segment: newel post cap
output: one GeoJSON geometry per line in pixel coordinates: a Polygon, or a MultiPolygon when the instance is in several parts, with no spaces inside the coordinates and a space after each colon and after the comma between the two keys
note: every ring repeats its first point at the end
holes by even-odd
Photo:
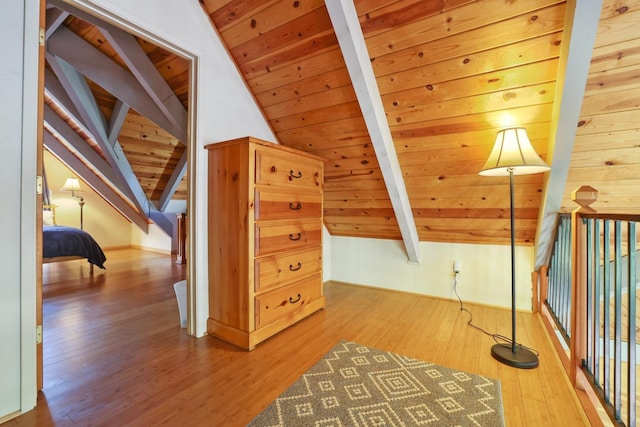
{"type": "Polygon", "coordinates": [[[595,212],[595,210],[589,206],[596,201],[598,197],[598,191],[594,188],[590,186],[580,186],[572,192],[572,200],[580,206],[580,211],[585,212],[595,212]]]}

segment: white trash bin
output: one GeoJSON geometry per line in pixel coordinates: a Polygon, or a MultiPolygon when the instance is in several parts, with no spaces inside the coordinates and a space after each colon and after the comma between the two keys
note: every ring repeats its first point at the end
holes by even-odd
{"type": "Polygon", "coordinates": [[[178,282],[173,285],[177,300],[179,312],[180,321],[180,325],[183,329],[187,327],[187,287],[186,289],[187,281],[183,280],[178,282]]]}

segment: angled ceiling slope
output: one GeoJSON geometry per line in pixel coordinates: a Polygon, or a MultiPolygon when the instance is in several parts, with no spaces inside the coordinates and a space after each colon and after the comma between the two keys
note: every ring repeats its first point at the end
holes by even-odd
{"type": "MultiPolygon", "coordinates": [[[[354,3],[390,132],[419,240],[451,242],[508,244],[510,240],[509,183],[498,177],[480,177],[478,173],[490,153],[497,129],[515,125],[526,127],[536,151],[545,159],[550,137],[567,2],[554,0],[518,2],[463,0],[449,2],[412,0],[359,1],[354,3]]],[[[325,224],[332,235],[404,240],[407,248],[412,245],[400,230],[407,222],[393,205],[393,188],[389,186],[359,99],[358,78],[351,74],[340,45],[341,33],[335,30],[324,0],[293,2],[266,0],[252,2],[203,0],[202,4],[282,145],[308,151],[325,158],[325,224]]],[[[543,185],[543,175],[518,176],[516,191],[516,243],[532,244],[535,238],[543,185]]]]}
{"type": "Polygon", "coordinates": [[[152,45],[61,1],[50,0],[47,5],[45,96],[45,147],[75,171],[81,178],[127,218],[146,232],[151,219],[168,234],[172,235],[172,224],[161,214],[171,199],[186,199],[186,158],[189,61],[152,45]]]}
{"type": "MultiPolygon", "coordinates": [[[[633,115],[640,4],[635,0],[622,7],[614,0],[603,0],[584,108],[576,125],[572,118],[562,119],[563,98],[582,96],[567,90],[563,72],[576,64],[567,64],[566,53],[573,42],[571,23],[582,12],[595,19],[599,10],[574,11],[576,3],[559,0],[536,0],[506,3],[502,0],[423,1],[419,0],[353,1],[382,107],[391,138],[398,162],[395,185],[403,181],[408,201],[400,211],[394,205],[394,181],[386,177],[359,96],[358,80],[349,69],[324,0],[285,2],[277,0],[201,0],[200,4],[220,36],[281,144],[314,153],[325,159],[325,224],[332,235],[404,240],[408,253],[415,242],[403,235],[402,228],[413,220],[419,241],[509,244],[509,184],[499,177],[481,177],[477,174],[490,152],[497,129],[512,125],[525,126],[537,152],[567,179],[572,187],[595,182],[607,193],[602,205],[630,207],[640,203],[633,184],[639,177],[633,164],[633,115]],[[558,159],[553,144],[570,144],[576,133],[571,127],[578,127],[577,146],[558,159]],[[601,155],[612,147],[620,147],[612,156],[601,155]],[[620,95],[626,102],[614,102],[620,95]]],[[[186,185],[182,176],[185,149],[176,104],[188,109],[188,62],[140,40],[135,41],[180,102],[163,103],[167,90],[156,85],[130,37],[108,31],[59,0],[51,0],[47,12],[48,54],[56,59],[47,69],[47,137],[66,149],[96,177],[82,176],[95,189],[99,179],[123,200],[118,210],[134,212],[142,226],[171,199],[186,199],[186,185]],[[77,36],[126,72],[120,75],[139,86],[134,99],[116,92],[94,68],[54,49],[55,39],[77,43],[77,36]],[[124,165],[113,171],[108,144],[121,149],[136,179],[124,165]],[[70,95],[64,85],[79,82],[70,95]],[[97,107],[86,101],[90,90],[97,107]]],[[[562,198],[562,209],[571,209],[566,197],[572,191],[556,179],[550,195],[540,174],[516,178],[516,242],[530,245],[537,237],[540,211],[544,220],[556,214],[543,200],[554,202],[562,198]]]]}

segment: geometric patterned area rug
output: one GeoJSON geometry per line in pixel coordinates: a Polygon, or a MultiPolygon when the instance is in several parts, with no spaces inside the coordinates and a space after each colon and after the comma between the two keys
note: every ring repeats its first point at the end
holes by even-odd
{"type": "Polygon", "coordinates": [[[326,355],[247,425],[254,427],[287,426],[450,426],[504,426],[504,421],[500,381],[455,370],[347,341],[341,341],[326,355]]]}

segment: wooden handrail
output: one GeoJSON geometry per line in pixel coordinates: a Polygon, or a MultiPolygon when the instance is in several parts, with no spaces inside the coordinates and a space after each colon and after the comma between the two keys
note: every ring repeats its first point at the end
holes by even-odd
{"type": "MultiPolygon", "coordinates": [[[[570,352],[569,356],[564,350],[562,344],[555,333],[555,320],[546,303],[549,297],[549,266],[542,266],[539,271],[540,293],[539,305],[543,323],[549,332],[559,357],[564,366],[568,377],[592,425],[596,426],[603,425],[596,409],[600,404],[596,395],[590,390],[590,386],[580,367],[582,357],[577,355],[584,355],[585,351],[584,336],[584,327],[579,325],[578,319],[581,319],[584,314],[584,305],[582,308],[573,303],[571,309],[571,329],[570,352]]],[[[571,300],[575,301],[582,296],[576,284],[583,279],[578,265],[583,265],[586,258],[583,246],[578,248],[579,237],[583,226],[582,216],[600,216],[590,205],[597,200],[597,190],[586,186],[576,189],[572,194],[572,199],[580,206],[571,213],[571,261],[572,265],[571,290],[571,300]]]]}
{"type": "MultiPolygon", "coordinates": [[[[597,190],[587,186],[578,188],[573,194],[573,199],[579,206],[571,214],[571,224],[565,223],[566,219],[560,221],[559,236],[571,240],[557,240],[550,262],[550,270],[545,266],[541,267],[537,276],[540,286],[540,313],[576,393],[592,424],[604,425],[596,408],[604,408],[616,425],[622,425],[623,419],[635,426],[635,382],[632,389],[621,389],[623,381],[620,365],[624,362],[621,347],[623,333],[621,320],[624,316],[622,309],[622,287],[629,285],[629,289],[635,289],[636,273],[635,267],[638,255],[636,247],[636,225],[640,220],[640,215],[597,213],[590,205],[597,200],[597,190]],[[555,334],[555,324],[561,330],[566,327],[570,330],[568,336],[569,352],[564,351],[562,343],[555,334]],[[608,315],[609,294],[614,292],[615,314],[608,315]],[[615,334],[609,338],[609,322],[615,323],[615,334]],[[610,338],[614,346],[613,355],[610,360],[609,345],[610,338]],[[622,269],[624,256],[628,266],[626,274],[622,269]],[[604,336],[600,336],[601,321],[604,325],[604,336]],[[628,248],[623,248],[623,238],[628,240],[628,248]],[[598,312],[601,302],[604,306],[602,313],[598,312]],[[626,238],[621,234],[625,228],[627,232],[626,238]],[[599,364],[605,368],[601,374],[599,364]],[[609,365],[609,360],[613,362],[613,369],[609,365]],[[570,239],[567,233],[570,226],[570,239]]],[[[634,367],[632,371],[630,365],[627,373],[629,385],[635,378],[635,342],[631,339],[627,355],[634,367]]],[[[626,317],[635,319],[635,304],[630,303],[626,317]]],[[[628,334],[634,336],[635,327],[627,326],[628,334]]],[[[630,291],[628,298],[635,303],[635,294],[630,291]]]]}
{"type": "Polygon", "coordinates": [[[581,213],[581,217],[587,219],[599,219],[604,220],[604,219],[616,221],[629,221],[640,222],[640,215],[634,214],[612,214],[590,213],[581,213]]]}

